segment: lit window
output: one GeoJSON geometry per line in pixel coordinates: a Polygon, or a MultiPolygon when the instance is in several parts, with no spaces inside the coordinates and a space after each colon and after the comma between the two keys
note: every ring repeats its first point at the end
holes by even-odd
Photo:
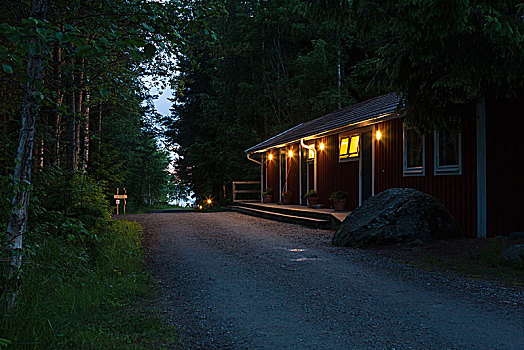
{"type": "Polygon", "coordinates": [[[447,131],[435,131],[435,175],[440,174],[444,175],[448,174],[461,174],[461,135],[459,132],[447,131]]]}
{"type": "Polygon", "coordinates": [[[359,143],[360,135],[356,135],[348,136],[344,136],[340,138],[339,157],[340,159],[344,159],[357,158],[359,155],[359,143]]]}
{"type": "Polygon", "coordinates": [[[349,157],[358,157],[359,153],[359,135],[355,135],[351,137],[349,153],[349,157]]]}
{"type": "Polygon", "coordinates": [[[425,156],[424,158],[425,146],[424,135],[420,135],[415,129],[404,127],[403,130],[403,172],[405,176],[420,175],[425,175],[425,156]]]}
{"type": "Polygon", "coordinates": [[[340,157],[344,157],[348,155],[348,148],[349,138],[347,137],[343,138],[342,137],[340,144],[340,157]]]}

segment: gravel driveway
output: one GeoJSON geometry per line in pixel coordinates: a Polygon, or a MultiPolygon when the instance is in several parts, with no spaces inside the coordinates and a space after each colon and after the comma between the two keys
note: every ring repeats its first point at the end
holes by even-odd
{"type": "Polygon", "coordinates": [[[215,213],[186,213],[134,215],[126,218],[143,223],[147,266],[163,287],[160,305],[165,315],[177,328],[182,340],[180,348],[279,349],[524,349],[524,332],[523,293],[484,282],[467,281],[456,277],[422,272],[408,266],[395,264],[373,252],[330,247],[331,231],[315,230],[229,212],[215,213]]]}

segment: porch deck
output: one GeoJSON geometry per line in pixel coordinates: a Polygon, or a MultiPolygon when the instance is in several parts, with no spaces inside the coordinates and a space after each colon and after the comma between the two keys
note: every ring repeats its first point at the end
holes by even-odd
{"type": "Polygon", "coordinates": [[[336,229],[342,222],[350,212],[348,211],[340,212],[336,212],[332,209],[326,208],[311,208],[301,205],[285,205],[273,203],[264,203],[249,201],[236,201],[231,208],[232,210],[251,215],[263,217],[270,219],[294,223],[312,227],[332,229],[336,229]]]}

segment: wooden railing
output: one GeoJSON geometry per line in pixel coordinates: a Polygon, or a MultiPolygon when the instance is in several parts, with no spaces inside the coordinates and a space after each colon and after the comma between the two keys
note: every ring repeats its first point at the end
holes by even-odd
{"type": "Polygon", "coordinates": [[[254,194],[258,194],[257,198],[255,199],[242,199],[242,201],[260,201],[261,190],[259,189],[255,190],[243,189],[239,189],[239,187],[241,188],[245,188],[247,184],[248,185],[252,187],[252,186],[256,184],[260,186],[260,182],[258,181],[232,181],[233,202],[234,202],[240,199],[239,198],[238,194],[248,194],[246,193],[254,194]]]}

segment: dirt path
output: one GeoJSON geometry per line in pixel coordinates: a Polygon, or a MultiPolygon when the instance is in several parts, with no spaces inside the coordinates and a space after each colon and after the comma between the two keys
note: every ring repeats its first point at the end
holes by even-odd
{"type": "Polygon", "coordinates": [[[188,213],[139,215],[127,217],[144,224],[147,265],[163,287],[161,305],[167,318],[176,325],[185,348],[348,349],[524,349],[524,320],[522,292],[496,287],[484,282],[471,282],[452,277],[425,273],[393,263],[370,252],[331,247],[329,242],[333,232],[309,229],[228,212],[220,213],[188,213]]]}

